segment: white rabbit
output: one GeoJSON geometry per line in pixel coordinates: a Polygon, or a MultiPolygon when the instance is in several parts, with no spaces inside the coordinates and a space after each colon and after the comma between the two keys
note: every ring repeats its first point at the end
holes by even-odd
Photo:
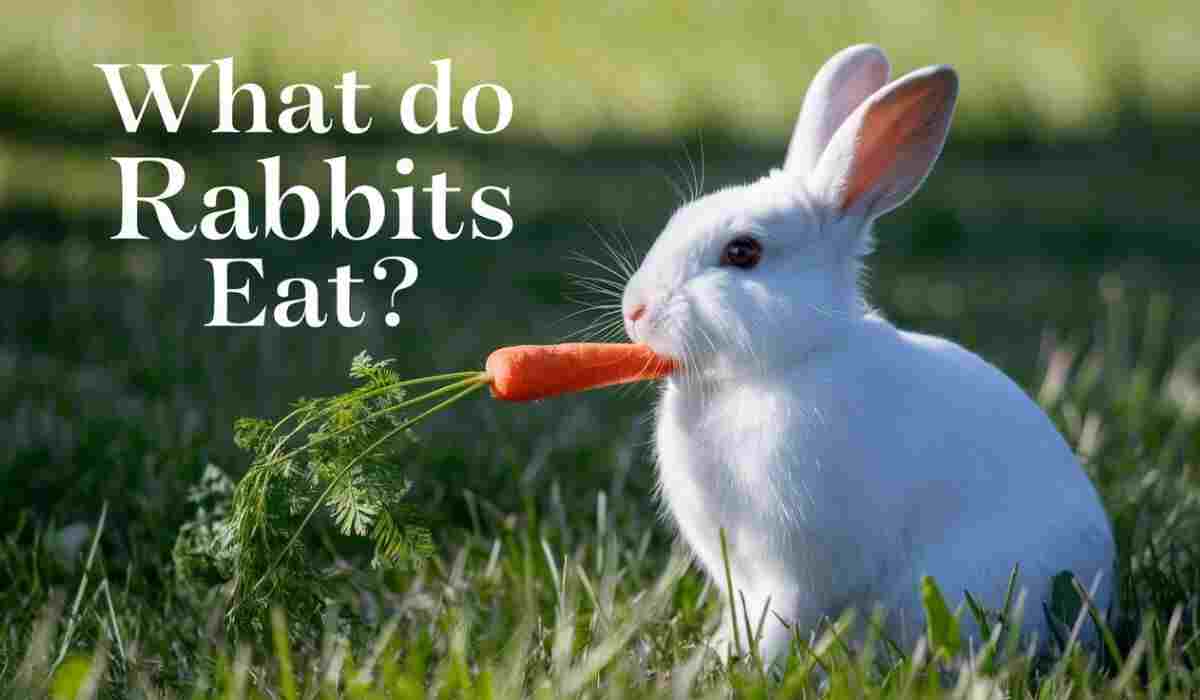
{"type": "Polygon", "coordinates": [[[1115,544],[1096,490],[1054,425],[1014,382],[984,360],[948,340],[898,330],[867,305],[860,290],[862,257],[870,251],[872,220],[906,201],[922,183],[943,147],[957,96],[957,75],[948,65],[923,68],[889,84],[889,65],[880,49],[862,44],[837,53],[817,74],[805,98],[783,168],[749,184],[723,189],[685,205],[673,215],[623,292],[627,334],[684,366],[666,383],[657,409],[656,442],[660,496],[676,527],[714,583],[726,587],[719,529],[726,529],[734,588],[744,594],[754,623],[770,599],[760,651],[767,661],[788,649],[788,623],[806,634],[823,620],[853,606],[866,615],[879,603],[890,611],[885,630],[897,642],[910,643],[925,629],[917,582],[923,574],[933,575],[954,606],[967,590],[993,608],[1001,607],[1011,568],[1019,561],[1026,598],[1024,629],[1048,640],[1041,603],[1049,598],[1051,577],[1067,569],[1088,586],[1102,573],[1094,602],[1104,611],[1111,600],[1115,544]]]}

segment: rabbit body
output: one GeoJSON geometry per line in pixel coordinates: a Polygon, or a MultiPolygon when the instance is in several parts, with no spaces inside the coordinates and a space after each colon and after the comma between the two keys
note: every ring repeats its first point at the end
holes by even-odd
{"type": "Polygon", "coordinates": [[[830,345],[813,351],[794,367],[717,387],[671,382],[660,401],[656,439],[661,494],[676,525],[707,573],[723,587],[725,576],[718,529],[725,528],[732,580],[755,625],[770,598],[761,652],[768,659],[786,649],[789,634],[781,619],[807,635],[823,619],[852,606],[867,614],[878,603],[889,612],[886,630],[894,641],[911,644],[924,627],[918,585],[921,575],[932,575],[956,605],[965,589],[995,609],[1001,607],[1012,566],[1020,562],[1029,628],[1047,641],[1040,603],[1048,600],[1051,576],[1068,569],[1089,585],[1098,572],[1104,573],[1096,604],[1108,605],[1113,549],[1106,518],[1092,485],[1049,420],[1011,380],[979,357],[948,341],[898,330],[879,317],[865,316],[830,345]]]}
{"type": "Polygon", "coordinates": [[[666,382],[657,411],[656,444],[660,495],[666,511],[708,575],[723,589],[726,579],[719,532],[726,531],[731,578],[755,626],[766,610],[760,651],[768,661],[787,649],[790,626],[805,637],[822,620],[852,606],[868,614],[877,603],[889,611],[885,629],[896,642],[910,642],[925,629],[917,582],[931,574],[955,606],[967,590],[994,609],[1002,604],[1012,567],[1019,563],[1026,593],[1025,628],[1048,640],[1040,604],[1048,599],[1051,577],[1066,569],[1088,585],[1101,575],[1094,602],[1103,610],[1110,604],[1115,545],[1096,490],[1049,418],[1013,381],[979,357],[947,340],[901,331],[870,309],[860,292],[862,258],[870,250],[872,221],[912,196],[941,152],[957,92],[957,77],[949,67],[929,67],[889,84],[887,61],[876,47],[858,45],[836,55],[813,80],[784,167],[751,184],[719,190],[677,210],[624,290],[623,307],[630,337],[677,361],[682,370],[666,382]]]}

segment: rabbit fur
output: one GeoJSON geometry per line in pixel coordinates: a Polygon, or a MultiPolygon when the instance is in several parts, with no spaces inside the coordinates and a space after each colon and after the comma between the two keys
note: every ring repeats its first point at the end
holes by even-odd
{"type": "Polygon", "coordinates": [[[1000,608],[1013,566],[1019,563],[1026,601],[1023,630],[1050,639],[1040,604],[1049,600],[1051,577],[1067,570],[1092,589],[1101,611],[1111,604],[1115,544],[1098,494],[1054,424],[1018,385],[985,360],[948,340],[898,329],[867,305],[861,287],[864,256],[870,252],[873,220],[903,203],[919,188],[942,150],[955,105],[959,79],[949,66],[931,66],[889,83],[889,64],[879,48],[860,44],[838,53],[819,71],[808,91],[783,166],[753,183],[722,189],[684,205],[674,213],[623,291],[628,336],[677,361],[683,369],[666,381],[656,410],[655,444],[660,502],[702,568],[722,590],[726,585],[719,531],[726,533],[733,586],[745,599],[753,624],[769,606],[758,650],[768,662],[787,650],[792,632],[804,635],[850,606],[865,614],[882,605],[885,632],[899,643],[911,643],[925,630],[918,584],[922,575],[932,575],[955,606],[967,590],[991,607],[1000,608]],[[727,264],[735,239],[756,241],[761,256],[752,268],[727,264]]]}

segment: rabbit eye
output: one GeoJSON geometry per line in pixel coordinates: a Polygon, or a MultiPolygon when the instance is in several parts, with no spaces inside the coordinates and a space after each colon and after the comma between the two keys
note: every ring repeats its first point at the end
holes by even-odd
{"type": "Polygon", "coordinates": [[[729,242],[725,247],[721,257],[721,265],[733,266],[743,269],[751,269],[758,264],[762,256],[762,247],[758,240],[753,237],[744,235],[736,238],[729,242]]]}

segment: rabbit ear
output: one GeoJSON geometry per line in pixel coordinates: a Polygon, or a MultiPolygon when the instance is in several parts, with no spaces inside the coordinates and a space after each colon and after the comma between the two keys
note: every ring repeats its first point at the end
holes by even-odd
{"type": "Polygon", "coordinates": [[[815,166],[834,133],[855,108],[887,83],[890,72],[888,62],[882,50],[873,45],[861,44],[842,50],[827,61],[814,78],[805,96],[800,115],[793,132],[783,169],[807,174],[815,166]]]}
{"type": "Polygon", "coordinates": [[[837,130],[808,180],[809,190],[817,199],[841,213],[858,213],[869,219],[884,214],[906,201],[926,178],[943,147],[950,125],[957,95],[958,81],[955,71],[950,66],[932,66],[911,73],[876,93],[856,109],[837,130]]]}

